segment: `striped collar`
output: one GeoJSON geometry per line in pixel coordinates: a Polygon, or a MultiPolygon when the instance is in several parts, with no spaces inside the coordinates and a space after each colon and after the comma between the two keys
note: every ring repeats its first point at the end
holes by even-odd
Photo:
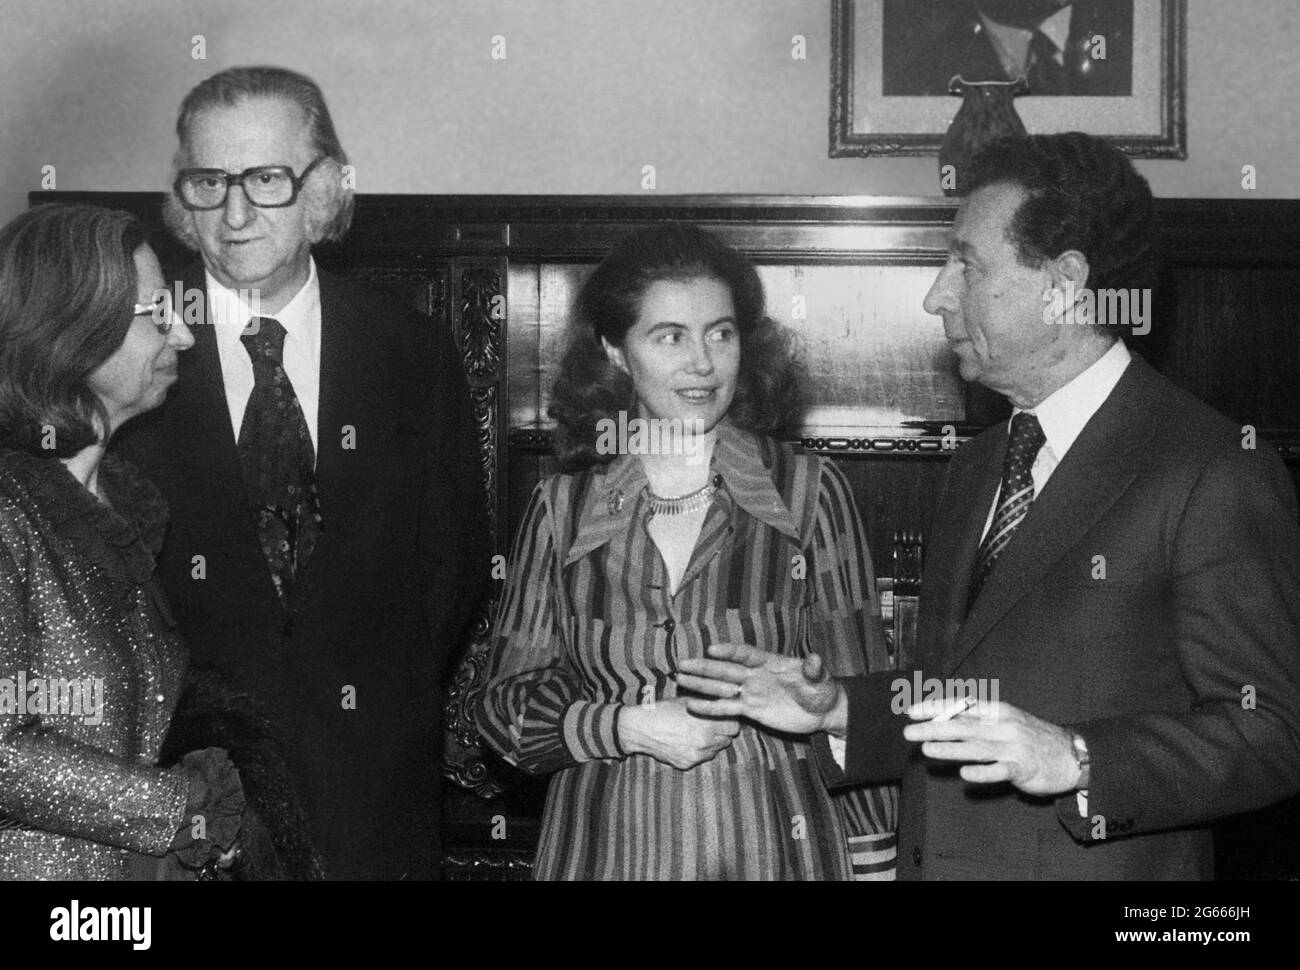
{"type": "MultiPolygon", "coordinates": [[[[714,484],[719,486],[717,497],[796,540],[800,539],[800,524],[773,482],[770,452],[779,445],[737,428],[729,420],[720,423],[710,465],[714,484]]],[[[575,496],[582,506],[564,565],[569,565],[625,532],[637,508],[644,503],[648,480],[638,457],[622,454],[604,467],[576,477],[586,480],[575,496]]]]}

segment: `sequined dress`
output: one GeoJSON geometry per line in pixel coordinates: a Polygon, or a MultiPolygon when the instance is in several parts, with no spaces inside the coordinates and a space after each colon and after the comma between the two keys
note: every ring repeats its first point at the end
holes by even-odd
{"type": "Polygon", "coordinates": [[[106,457],[98,476],[112,507],[97,501],[59,461],[0,449],[0,879],[129,879],[141,853],[161,857],[183,822],[189,785],[184,771],[153,768],[177,701],[187,665],[184,647],[169,628],[165,605],[151,579],[167,513],[158,492],[124,460],[106,457]]]}

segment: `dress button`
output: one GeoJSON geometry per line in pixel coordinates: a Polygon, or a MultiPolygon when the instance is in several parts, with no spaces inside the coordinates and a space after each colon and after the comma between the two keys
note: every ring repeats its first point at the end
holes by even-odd
{"type": "Polygon", "coordinates": [[[662,626],[665,631],[670,634],[674,631],[676,625],[674,619],[669,618],[663,622],[662,626]]]}
{"type": "Polygon", "coordinates": [[[914,846],[912,854],[912,858],[915,865],[919,867],[922,863],[922,852],[919,846],[914,846]]]}
{"type": "Polygon", "coordinates": [[[294,621],[292,617],[289,617],[285,619],[282,629],[283,636],[291,636],[294,628],[294,621]]]}

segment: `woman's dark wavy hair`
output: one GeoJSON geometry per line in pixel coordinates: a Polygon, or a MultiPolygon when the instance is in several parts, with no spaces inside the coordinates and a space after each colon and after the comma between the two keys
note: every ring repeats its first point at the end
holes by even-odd
{"type": "Polygon", "coordinates": [[[107,427],[107,413],[87,382],[89,375],[121,346],[132,323],[139,281],[133,255],[146,241],[145,231],[130,213],[90,206],[46,204],[24,212],[0,230],[0,445],[47,457],[70,457],[100,439],[98,428],[107,427]],[[46,431],[53,428],[53,448],[46,431]]]}
{"type": "Polygon", "coordinates": [[[1102,138],[1078,132],[1060,134],[1004,137],[989,144],[973,158],[968,192],[989,184],[1004,183],[1019,186],[1026,195],[1009,227],[1009,239],[1026,265],[1037,265],[1072,249],[1086,256],[1091,271],[1087,285],[1091,290],[1153,288],[1158,271],[1158,226],[1154,200],[1148,184],[1127,156],[1102,138]]]}
{"type": "Polygon", "coordinates": [[[598,421],[636,410],[632,378],[608,359],[600,338],[619,348],[639,316],[642,299],[650,286],[659,281],[717,280],[730,289],[742,351],[735,395],[727,416],[736,427],[767,435],[795,425],[803,409],[804,372],[793,333],[766,316],[762,283],[751,262],[709,233],[693,225],[669,223],[643,229],[618,243],[581,286],[568,322],[565,348],[547,412],[556,423],[555,444],[560,467],[571,472],[607,462],[614,456],[596,453],[598,421]]]}

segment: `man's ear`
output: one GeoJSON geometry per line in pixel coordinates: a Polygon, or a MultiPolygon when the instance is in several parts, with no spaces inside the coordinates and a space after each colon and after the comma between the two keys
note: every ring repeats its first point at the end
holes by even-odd
{"type": "Polygon", "coordinates": [[[335,159],[328,157],[309,175],[302,192],[302,200],[308,208],[308,236],[310,244],[315,245],[323,241],[343,206],[348,192],[342,185],[343,178],[342,165],[335,159]]]}
{"type": "Polygon", "coordinates": [[[1064,291],[1070,285],[1076,293],[1087,286],[1090,275],[1090,267],[1086,257],[1078,250],[1068,250],[1049,263],[1053,287],[1064,291]]]}
{"type": "Polygon", "coordinates": [[[1078,250],[1069,250],[1054,259],[1046,261],[1042,266],[1048,277],[1048,285],[1043,294],[1044,310],[1044,323],[1083,323],[1091,316],[1090,307],[1095,305],[1086,291],[1090,270],[1086,257],[1078,250]]]}
{"type": "Polygon", "coordinates": [[[612,345],[606,338],[601,337],[601,344],[609,360],[617,367],[625,373],[630,373],[628,369],[622,349],[612,345]]]}

